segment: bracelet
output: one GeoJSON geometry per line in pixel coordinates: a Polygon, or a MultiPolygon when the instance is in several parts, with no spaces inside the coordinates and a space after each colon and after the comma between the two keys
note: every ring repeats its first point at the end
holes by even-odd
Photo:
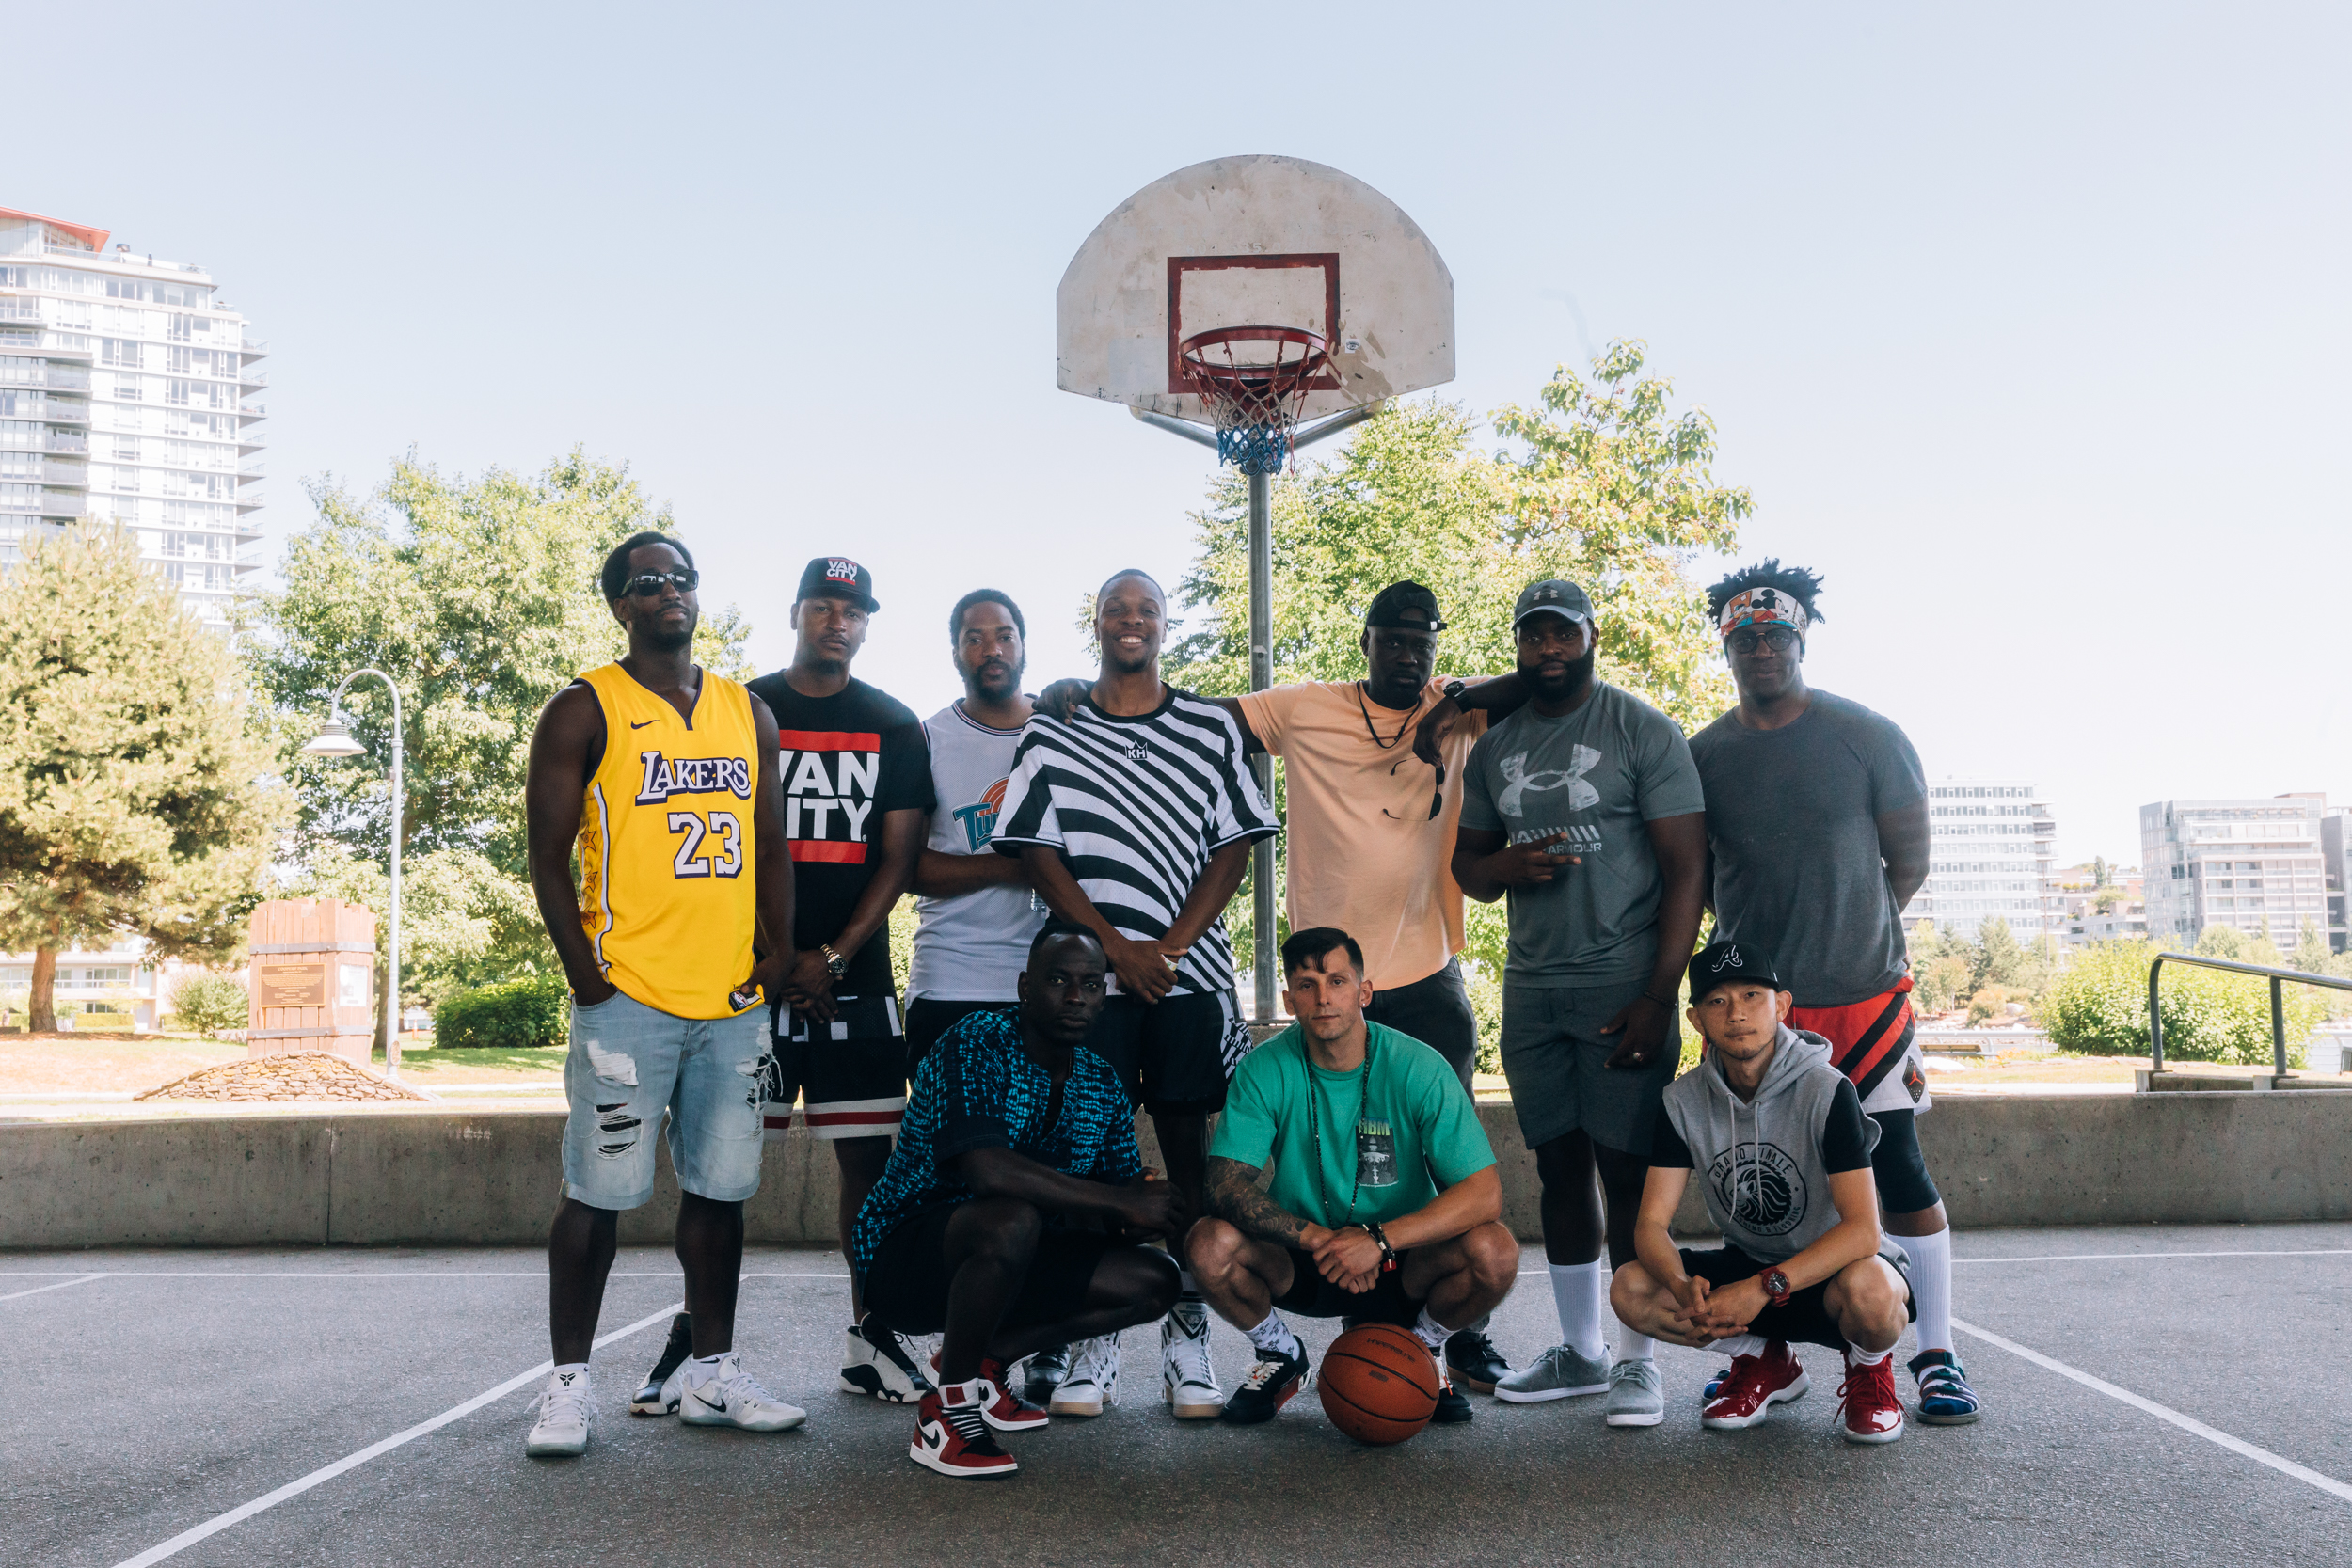
{"type": "Polygon", "coordinates": [[[1674,1005],[1674,998],[1670,997],[1661,999],[1654,994],[1645,990],[1643,994],[1643,999],[1650,1001],[1654,1004],[1671,1011],[1674,1005]]]}
{"type": "Polygon", "coordinates": [[[1399,1267],[1397,1256],[1385,1235],[1382,1226],[1377,1222],[1363,1222],[1361,1227],[1379,1247],[1383,1258],[1381,1269],[1383,1273],[1394,1272],[1399,1267]]]}

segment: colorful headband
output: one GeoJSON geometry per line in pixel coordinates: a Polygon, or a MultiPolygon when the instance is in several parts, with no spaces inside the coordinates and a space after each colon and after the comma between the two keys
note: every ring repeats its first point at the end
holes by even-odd
{"type": "Polygon", "coordinates": [[[1793,596],[1783,591],[1771,588],[1755,588],[1739,593],[1725,603],[1719,620],[1719,634],[1725,636],[1741,627],[1757,625],[1787,625],[1802,637],[1809,622],[1805,611],[1793,596]]]}

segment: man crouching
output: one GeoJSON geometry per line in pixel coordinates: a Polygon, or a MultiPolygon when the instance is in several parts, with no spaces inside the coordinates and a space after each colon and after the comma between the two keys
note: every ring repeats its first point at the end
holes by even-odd
{"type": "MultiPolygon", "coordinates": [[[[1747,943],[1717,942],[1702,950],[1690,965],[1691,1021],[1708,1044],[1698,1069],[1668,1085],[1655,1131],[1635,1235],[1638,1258],[1614,1275],[1611,1300],[1621,1320],[1642,1332],[1683,1345],[1716,1348],[1734,1359],[1701,1415],[1707,1428],[1740,1429],[1764,1420],[1773,1403],[1801,1398],[1810,1385],[1787,1340],[1843,1350],[1848,1369],[1839,1391],[1844,1434],[1851,1443],[1892,1443],[1903,1431],[1889,1354],[1915,1311],[1901,1252],[1882,1236],[1869,1156],[1879,1130],[1862,1112],[1853,1085],[1831,1064],[1827,1041],[1782,1023],[1792,1001],[1768,957],[1747,943]],[[1693,1168],[1701,1170],[1705,1201],[1726,1243],[1721,1250],[1677,1249],[1667,1229],[1693,1168]]],[[[1612,1425],[1653,1425],[1663,1418],[1656,1390],[1645,1421],[1611,1415],[1612,1425]]]]}
{"type": "Polygon", "coordinates": [[[1242,1058],[1212,1146],[1207,1175],[1208,1216],[1193,1226],[1184,1244],[1193,1275],[1209,1304],[1252,1340],[1256,1361],[1221,1413],[1229,1424],[1266,1421],[1302,1387],[1309,1367],[1304,1348],[1280,1311],[1408,1326],[1432,1353],[1441,1391],[1437,1422],[1470,1420],[1470,1402],[1453,1388],[1440,1350],[1451,1333],[1481,1319],[1504,1298],[1517,1278],[1518,1244],[1499,1221],[1502,1196],[1496,1162],[1469,1095],[1444,1058],[1428,1045],[1363,1017],[1372,993],[1358,942],[1342,930],[1322,927],[1295,932],[1280,947],[1293,1025],[1242,1058]],[[1257,1174],[1272,1160],[1271,1185],[1261,1191],[1257,1174]]]}
{"type": "Polygon", "coordinates": [[[1164,1253],[1136,1243],[1180,1230],[1179,1202],[1168,1183],[1148,1181],[1134,1137],[1133,1111],[1114,1068],[1080,1044],[1103,1007],[1106,961],[1101,943],[1085,928],[1051,922],[1033,940],[1015,1010],[976,1012],[948,1029],[917,1067],[897,1147],[857,1216],[851,1242],[867,1307],[900,1334],[944,1332],[936,1387],[922,1396],[910,1458],[946,1476],[1007,1475],[1019,1467],[990,1433],[1040,1428],[1049,1415],[1009,1390],[1006,1367],[1025,1354],[1162,1318],[1179,1294],[1179,1270],[1164,1253]]]}

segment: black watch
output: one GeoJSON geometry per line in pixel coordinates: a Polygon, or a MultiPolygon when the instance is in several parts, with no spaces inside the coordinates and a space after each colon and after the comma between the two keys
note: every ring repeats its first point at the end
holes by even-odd
{"type": "Polygon", "coordinates": [[[1381,1273],[1394,1272],[1399,1266],[1399,1261],[1396,1254],[1385,1236],[1384,1229],[1378,1222],[1362,1222],[1362,1228],[1375,1240],[1382,1254],[1381,1273]]]}
{"type": "Polygon", "coordinates": [[[1448,682],[1442,689],[1441,694],[1445,699],[1454,702],[1457,706],[1461,705],[1461,699],[1468,688],[1468,683],[1464,680],[1457,678],[1448,682]]]}

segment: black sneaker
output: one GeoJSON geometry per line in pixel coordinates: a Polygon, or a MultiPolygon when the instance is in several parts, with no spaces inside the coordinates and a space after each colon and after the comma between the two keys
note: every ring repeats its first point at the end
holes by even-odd
{"type": "Polygon", "coordinates": [[[1022,1397],[1030,1405],[1050,1406],[1055,1393],[1069,1372],[1071,1346],[1058,1345],[1032,1354],[1025,1361],[1022,1397]]]}
{"type": "Polygon", "coordinates": [[[1433,1424],[1447,1425],[1470,1423],[1474,1418],[1474,1411],[1467,1396],[1457,1391],[1443,1356],[1435,1357],[1440,1385],[1436,1409],[1431,1418],[1433,1424]]]}
{"type": "Polygon", "coordinates": [[[680,1408],[681,1389],[675,1374],[691,1354],[691,1315],[682,1311],[675,1315],[665,1347],[643,1385],[628,1404],[632,1416],[657,1417],[674,1414],[680,1408]]]}
{"type": "Polygon", "coordinates": [[[1499,1381],[1512,1370],[1483,1330],[1467,1328],[1452,1335],[1445,1343],[1444,1359],[1454,1380],[1462,1386],[1481,1393],[1491,1394],[1499,1381]]]}
{"type": "Polygon", "coordinates": [[[1299,1354],[1290,1354],[1260,1351],[1240,1386],[1225,1400],[1219,1418],[1229,1424],[1244,1425],[1266,1422],[1304,1388],[1310,1368],[1302,1346],[1299,1354]]]}
{"type": "Polygon", "coordinates": [[[894,1402],[917,1402],[933,1386],[917,1366],[899,1336],[869,1311],[861,1323],[846,1331],[845,1358],[839,1373],[839,1387],[845,1392],[864,1394],[894,1402]]]}

